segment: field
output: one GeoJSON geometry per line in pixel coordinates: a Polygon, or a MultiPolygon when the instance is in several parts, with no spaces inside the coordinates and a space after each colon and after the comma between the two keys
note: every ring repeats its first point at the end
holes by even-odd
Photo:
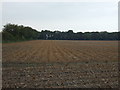
{"type": "Polygon", "coordinates": [[[73,88],[71,87],[78,88],[76,87],[85,88],[117,88],[118,86],[118,41],[86,41],[58,40],[35,40],[33,41],[19,42],[15,43],[11,43],[3,44],[2,51],[2,82],[3,88],[64,88],[73,88]]]}

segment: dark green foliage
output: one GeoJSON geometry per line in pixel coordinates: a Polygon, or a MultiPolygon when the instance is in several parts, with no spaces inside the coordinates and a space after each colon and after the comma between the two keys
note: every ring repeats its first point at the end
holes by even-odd
{"type": "Polygon", "coordinates": [[[2,33],[2,38],[3,42],[4,42],[8,41],[6,42],[11,41],[20,41],[31,40],[38,39],[38,33],[39,35],[38,31],[35,31],[37,30],[30,28],[32,27],[25,27],[21,25],[20,26],[13,24],[8,24],[4,26],[2,33]]]}
{"type": "Polygon", "coordinates": [[[43,30],[40,32],[39,39],[43,39],[46,40],[44,39],[52,40],[50,39],[55,40],[119,40],[118,35],[119,33],[120,35],[120,32],[111,32],[113,33],[105,32],[84,32],[86,33],[79,32],[75,33],[71,30],[70,30],[67,32],[54,31],[54,32],[46,30],[44,32],[43,30]]]}
{"type": "Polygon", "coordinates": [[[36,31],[38,30],[33,29],[30,27],[25,27],[22,25],[18,25],[20,26],[13,24],[8,24],[4,26],[2,33],[2,38],[3,42],[20,41],[31,40],[41,39],[46,40],[119,40],[119,37],[118,37],[120,33],[120,32],[114,32],[110,33],[105,31],[103,32],[86,32],[84,33],[80,32],[74,33],[73,30],[69,30],[66,32],[57,31],[43,30],[40,32],[36,31]]]}
{"type": "Polygon", "coordinates": [[[10,33],[6,31],[5,31],[3,32],[2,33],[2,37],[3,41],[14,41],[15,39],[15,37],[10,33]]]}

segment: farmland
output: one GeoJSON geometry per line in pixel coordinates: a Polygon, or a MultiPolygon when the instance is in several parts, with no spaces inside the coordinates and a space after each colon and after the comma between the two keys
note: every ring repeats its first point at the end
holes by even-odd
{"type": "Polygon", "coordinates": [[[117,88],[118,86],[118,41],[89,41],[59,40],[34,40],[32,41],[27,41],[23,42],[11,43],[3,44],[2,49],[2,71],[3,69],[2,76],[3,74],[2,79],[3,88],[41,88],[45,87],[46,88],[63,88],[61,87],[69,88],[73,87],[88,88],[117,88]]]}

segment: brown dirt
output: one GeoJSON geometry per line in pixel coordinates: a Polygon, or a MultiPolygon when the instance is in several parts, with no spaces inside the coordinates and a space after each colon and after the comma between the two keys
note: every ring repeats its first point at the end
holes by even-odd
{"type": "Polygon", "coordinates": [[[57,87],[77,87],[86,88],[84,87],[91,88],[96,88],[94,87],[103,88],[114,88],[118,87],[118,41],[81,41],[53,40],[35,40],[33,41],[21,42],[15,43],[3,44],[2,58],[3,66],[3,75],[2,79],[3,87],[10,88],[10,87],[15,88],[25,88],[23,87],[31,88],[35,88],[48,87],[52,88],[57,87]]]}

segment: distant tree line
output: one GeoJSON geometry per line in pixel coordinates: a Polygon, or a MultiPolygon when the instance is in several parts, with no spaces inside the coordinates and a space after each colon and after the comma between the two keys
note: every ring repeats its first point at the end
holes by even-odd
{"type": "Polygon", "coordinates": [[[120,32],[112,32],[112,33],[104,31],[105,32],[80,32],[74,33],[73,30],[69,30],[65,32],[57,31],[43,30],[40,32],[36,30],[31,28],[32,27],[26,27],[22,25],[10,24],[6,24],[3,29],[2,32],[2,40],[5,41],[17,41],[32,40],[42,39],[45,40],[119,40],[119,37],[118,37],[120,33],[120,32]]]}
{"type": "Polygon", "coordinates": [[[80,32],[74,33],[73,30],[68,30],[67,32],[53,31],[54,32],[46,30],[45,31],[41,31],[39,35],[38,39],[42,39],[57,40],[118,40],[119,38],[118,39],[118,34],[120,34],[120,32],[115,32],[109,33],[105,31],[103,32],[86,32],[84,33],[80,32]]]}
{"type": "Polygon", "coordinates": [[[3,29],[2,32],[2,40],[5,41],[17,41],[32,40],[37,39],[39,35],[39,32],[37,30],[33,29],[30,27],[26,27],[22,25],[19,25],[19,26],[15,24],[6,24],[3,29]]]}

